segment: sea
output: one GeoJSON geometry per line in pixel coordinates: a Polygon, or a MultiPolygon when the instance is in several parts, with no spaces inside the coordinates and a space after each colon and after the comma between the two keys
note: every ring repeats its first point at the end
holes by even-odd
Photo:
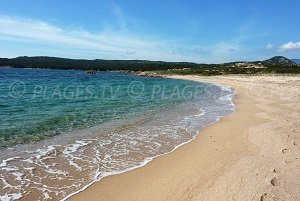
{"type": "Polygon", "coordinates": [[[217,122],[223,117],[235,111],[233,100],[236,92],[229,87],[217,84],[176,79],[153,77],[142,77],[126,72],[98,72],[91,74],[78,70],[64,70],[17,68],[2,68],[0,70],[0,200],[66,200],[71,196],[82,191],[94,183],[109,175],[119,174],[145,165],[155,158],[173,151],[177,148],[193,140],[201,131],[204,127],[217,122]]]}

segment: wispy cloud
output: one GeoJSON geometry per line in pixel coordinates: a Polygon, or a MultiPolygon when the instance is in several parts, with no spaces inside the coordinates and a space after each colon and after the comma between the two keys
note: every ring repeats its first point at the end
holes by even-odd
{"type": "Polygon", "coordinates": [[[300,50],[300,42],[294,42],[290,41],[290,42],[280,45],[278,49],[280,51],[296,50],[300,50]]]}
{"type": "Polygon", "coordinates": [[[127,21],[129,20],[129,17],[126,15],[124,13],[121,7],[116,3],[112,1],[108,4],[108,7],[117,20],[119,25],[119,28],[124,31],[125,30],[126,32],[127,28],[127,23],[128,25],[127,21]]]}
{"type": "MultiPolygon", "coordinates": [[[[188,48],[184,48],[184,40],[173,40],[156,37],[149,37],[126,34],[120,30],[121,34],[115,33],[111,31],[105,31],[97,33],[93,33],[83,30],[71,30],[50,24],[39,20],[25,19],[14,17],[0,16],[0,40],[17,42],[17,44],[23,44],[22,47],[26,46],[26,52],[28,52],[28,48],[43,48],[41,51],[37,50],[34,52],[40,52],[44,54],[49,54],[57,56],[64,55],[68,55],[78,58],[94,58],[117,59],[145,59],[154,60],[177,61],[210,62],[226,61],[240,48],[236,43],[222,42],[217,43],[210,46],[202,47],[206,54],[202,54],[196,51],[189,51],[188,48]]],[[[23,55],[28,55],[25,51],[23,55]]]]}
{"type": "Polygon", "coordinates": [[[172,43],[162,39],[153,37],[151,38],[142,37],[120,34],[109,32],[92,33],[84,30],[68,30],[42,21],[29,19],[23,19],[14,17],[0,16],[0,40],[8,41],[8,40],[26,44],[50,45],[54,47],[59,51],[62,49],[75,52],[77,51],[84,52],[85,49],[89,53],[93,52],[96,58],[112,58],[116,59],[117,55],[122,55],[122,58],[131,59],[133,58],[159,60],[179,60],[185,58],[177,58],[173,57],[169,54],[169,50],[172,49],[172,43]]]}
{"type": "MultiPolygon", "coordinates": [[[[141,34],[134,34],[127,30],[127,18],[120,7],[116,4],[112,4],[111,8],[121,23],[117,30],[112,30],[106,29],[100,32],[92,32],[80,29],[72,29],[55,25],[41,20],[20,18],[16,17],[0,16],[0,42],[10,44],[10,49],[5,51],[5,47],[0,50],[0,57],[7,52],[9,52],[10,57],[24,55],[37,55],[62,56],[76,58],[127,59],[140,59],[153,60],[176,61],[187,61],[205,63],[212,63],[225,62],[235,60],[242,58],[246,51],[243,44],[248,38],[244,28],[227,40],[219,41],[209,44],[203,44],[198,43],[192,44],[186,44],[185,38],[166,38],[155,36],[149,36],[141,34]],[[13,54],[14,50],[17,53],[13,54]]],[[[286,45],[282,47],[286,49],[286,45]]]]}
{"type": "Polygon", "coordinates": [[[275,47],[271,44],[267,44],[265,48],[268,50],[270,50],[274,48],[275,47]]]}

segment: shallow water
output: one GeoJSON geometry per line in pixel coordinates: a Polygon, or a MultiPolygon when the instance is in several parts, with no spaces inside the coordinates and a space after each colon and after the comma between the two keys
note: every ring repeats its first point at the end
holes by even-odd
{"type": "Polygon", "coordinates": [[[0,155],[0,200],[9,200],[20,199],[27,200],[64,199],[105,176],[122,172],[144,165],[155,157],[172,151],[179,146],[192,140],[202,128],[217,121],[222,117],[234,111],[234,106],[231,100],[235,93],[227,87],[190,81],[156,78],[137,77],[124,73],[100,72],[94,75],[88,75],[81,71],[44,70],[32,69],[0,69],[0,115],[1,119],[0,130],[0,143],[2,147],[0,155]]]}

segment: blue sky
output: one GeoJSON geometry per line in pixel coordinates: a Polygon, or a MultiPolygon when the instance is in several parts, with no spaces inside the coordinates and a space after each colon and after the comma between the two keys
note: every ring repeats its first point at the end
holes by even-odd
{"type": "Polygon", "coordinates": [[[241,60],[258,60],[281,54],[290,58],[300,58],[300,0],[277,1],[271,0],[254,0],[250,1],[238,0],[208,0],[204,1],[196,0],[175,0],[171,1],[161,0],[144,1],[138,0],[117,1],[105,0],[74,1],[68,0],[53,0],[49,1],[43,0],[0,0],[0,57],[13,57],[22,55],[31,56],[38,56],[42,55],[75,58],[98,59],[141,59],[175,61],[189,61],[201,63],[217,63],[241,60]]]}

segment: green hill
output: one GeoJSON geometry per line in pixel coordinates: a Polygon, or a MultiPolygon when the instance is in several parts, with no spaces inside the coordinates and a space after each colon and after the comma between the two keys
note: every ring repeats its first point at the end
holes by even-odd
{"type": "Polygon", "coordinates": [[[285,57],[281,56],[277,56],[273,57],[267,60],[261,62],[265,64],[271,64],[276,65],[280,64],[283,65],[287,65],[296,64],[293,61],[285,57]]]}

